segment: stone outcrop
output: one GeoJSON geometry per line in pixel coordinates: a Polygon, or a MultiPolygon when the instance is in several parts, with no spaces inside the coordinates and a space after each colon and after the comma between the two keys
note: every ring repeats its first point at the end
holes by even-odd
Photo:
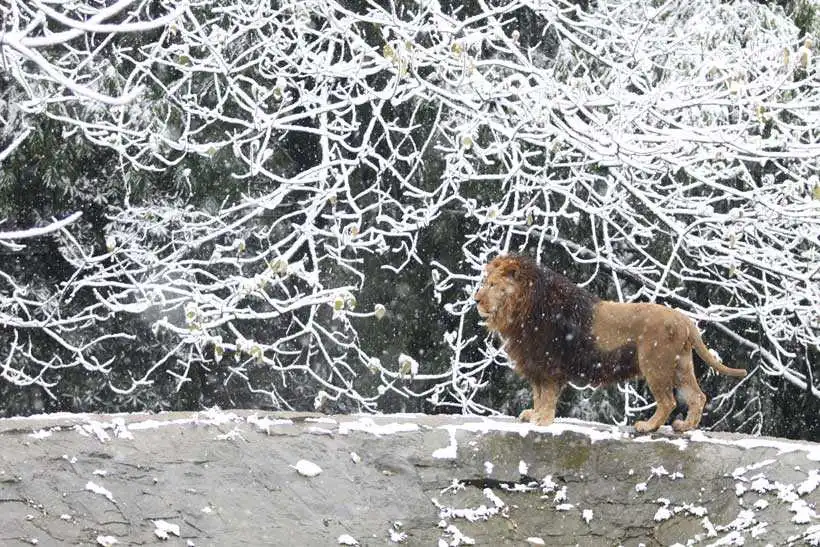
{"type": "Polygon", "coordinates": [[[436,546],[445,545],[635,545],[820,544],[819,444],[737,435],[696,432],[680,436],[665,430],[650,436],[638,436],[631,429],[565,420],[542,429],[508,419],[453,416],[329,416],[233,411],[149,415],[58,415],[0,420],[0,542],[4,545],[108,545],[121,544],[322,546],[343,544],[436,546]]]}

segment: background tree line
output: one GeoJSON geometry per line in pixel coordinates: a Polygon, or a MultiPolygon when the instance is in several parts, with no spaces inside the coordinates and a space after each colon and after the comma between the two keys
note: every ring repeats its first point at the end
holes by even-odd
{"type": "MultiPolygon", "coordinates": [[[[579,2],[282,2],[261,6],[240,3],[122,0],[103,6],[90,2],[61,7],[17,1],[2,13],[4,70],[0,82],[0,219],[0,284],[1,400],[6,415],[45,411],[198,409],[205,406],[387,411],[516,413],[527,404],[528,390],[507,368],[507,360],[481,326],[469,299],[487,259],[502,251],[527,252],[606,298],[657,301],[679,307],[701,322],[707,342],[731,364],[754,372],[742,383],[710,376],[702,382],[711,400],[704,427],[817,439],[820,392],[816,378],[820,332],[820,184],[817,177],[818,94],[811,4],[622,2],[617,6],[579,2]],[[57,231],[13,235],[78,213],[82,216],[57,231]]],[[[607,390],[578,389],[565,395],[560,415],[622,423],[652,404],[639,381],[607,390]]]]}

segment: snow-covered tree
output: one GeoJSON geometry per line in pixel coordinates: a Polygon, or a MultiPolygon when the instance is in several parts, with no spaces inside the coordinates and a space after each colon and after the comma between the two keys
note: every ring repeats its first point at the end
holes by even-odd
{"type": "MultiPolygon", "coordinates": [[[[682,308],[752,370],[753,376],[716,397],[712,422],[758,432],[767,425],[763,404],[775,381],[820,400],[812,366],[820,340],[820,184],[818,177],[819,94],[812,45],[782,13],[763,4],[698,0],[689,3],[601,2],[590,6],[557,0],[377,3],[287,0],[275,3],[86,0],[63,5],[16,1],[4,10],[0,42],[7,70],[1,101],[0,162],[21,166],[3,173],[3,183],[20,185],[30,141],[47,128],[72,144],[99,151],[101,176],[70,180],[56,169],[49,185],[102,208],[104,222],[79,221],[59,229],[59,251],[72,275],[27,295],[21,269],[3,265],[0,292],[6,381],[59,391],[66,371],[84,370],[122,397],[136,396],[156,382],[180,390],[203,375],[243,385],[276,407],[377,410],[387,400],[469,412],[499,411],[489,385],[506,358],[479,329],[470,299],[485,261],[499,251],[528,251],[611,299],[660,301],[682,308]],[[120,355],[132,345],[143,353],[141,366],[124,366],[120,355]],[[408,339],[420,323],[435,340],[408,339]],[[384,326],[403,317],[390,342],[384,326]]],[[[591,415],[620,421],[649,404],[631,383],[591,415]]],[[[13,199],[0,197],[4,215],[13,216],[13,199]]]]}

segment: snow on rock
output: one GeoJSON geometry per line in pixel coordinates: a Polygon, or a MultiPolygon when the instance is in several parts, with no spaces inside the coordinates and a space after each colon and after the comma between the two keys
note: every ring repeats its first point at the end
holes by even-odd
{"type": "Polygon", "coordinates": [[[289,466],[294,469],[300,474],[307,477],[314,477],[322,473],[321,467],[314,463],[310,461],[304,459],[300,459],[295,465],[289,466]]]}
{"type": "MultiPolygon", "coordinates": [[[[103,443],[108,441],[111,438],[105,430],[107,425],[94,420],[87,421],[87,423],[75,426],[75,428],[81,435],[88,436],[95,435],[99,441],[103,443]]],[[[109,428],[114,426],[108,425],[109,428]]]]}
{"type": "Polygon", "coordinates": [[[484,466],[485,474],[489,476],[490,475],[492,474],[494,468],[494,464],[493,463],[489,461],[484,461],[484,466]]]}
{"type": "Polygon", "coordinates": [[[797,489],[797,493],[801,496],[812,492],[820,486],[820,471],[817,469],[810,469],[808,475],[807,479],[798,485],[797,489]]]}
{"type": "Polygon", "coordinates": [[[518,471],[520,475],[526,475],[528,472],[528,465],[524,460],[520,460],[519,463],[518,467],[518,471]]]}
{"type": "Polygon", "coordinates": [[[490,501],[491,501],[496,508],[502,508],[506,505],[504,501],[499,497],[489,488],[485,488],[483,491],[484,496],[490,501]]]}
{"type": "Polygon", "coordinates": [[[706,531],[706,537],[712,538],[713,537],[717,537],[718,533],[715,527],[709,518],[710,517],[705,517],[701,520],[701,524],[706,531]]]}
{"type": "Polygon", "coordinates": [[[776,460],[772,459],[766,459],[746,466],[742,466],[737,468],[733,470],[731,474],[734,479],[740,479],[749,471],[756,470],[763,467],[776,463],[776,460]]]}
{"type": "Polygon", "coordinates": [[[403,543],[407,541],[408,537],[407,533],[401,531],[402,523],[400,522],[394,522],[392,527],[388,529],[389,539],[391,543],[403,543]]]}
{"type": "Polygon", "coordinates": [[[472,538],[461,533],[459,529],[454,525],[450,524],[445,528],[444,534],[450,536],[450,542],[440,538],[438,542],[438,546],[451,547],[457,547],[461,545],[475,545],[476,541],[472,538]]]}
{"type": "Polygon", "coordinates": [[[791,512],[795,513],[791,520],[793,522],[800,524],[807,524],[813,519],[818,517],[817,513],[809,505],[804,499],[798,499],[793,502],[790,507],[791,512]]]}
{"type": "Polygon", "coordinates": [[[553,480],[552,475],[547,475],[540,481],[539,486],[542,490],[542,493],[547,494],[553,492],[557,489],[558,485],[553,480]]]}
{"type": "Polygon", "coordinates": [[[656,522],[660,522],[668,519],[673,516],[672,512],[665,506],[658,508],[653,518],[656,522]]]}
{"type": "Polygon", "coordinates": [[[581,517],[588,525],[590,522],[593,518],[593,511],[590,509],[583,509],[581,517]]]}
{"type": "Polygon", "coordinates": [[[448,446],[434,450],[432,457],[438,459],[455,459],[457,456],[457,448],[458,448],[456,436],[456,429],[453,427],[447,427],[450,441],[448,446]]]}
{"type": "Polygon", "coordinates": [[[180,529],[179,525],[168,522],[164,520],[154,520],[153,522],[155,526],[154,533],[157,537],[163,540],[167,540],[172,535],[179,537],[180,535],[180,529]]]}
{"type": "Polygon", "coordinates": [[[644,435],[632,439],[633,442],[640,443],[646,443],[661,442],[671,444],[677,446],[679,450],[684,451],[688,446],[689,442],[684,438],[654,437],[650,435],[644,435]]]}
{"type": "Polygon", "coordinates": [[[527,544],[543,546],[546,545],[545,541],[540,537],[529,537],[525,540],[527,544]]]}
{"type": "Polygon", "coordinates": [[[372,418],[366,417],[362,417],[356,421],[340,421],[338,429],[338,434],[343,435],[349,434],[352,431],[360,431],[369,433],[376,436],[387,435],[397,433],[414,432],[419,430],[418,424],[409,422],[405,423],[400,423],[396,422],[385,424],[377,424],[372,418]]]}
{"type": "Polygon", "coordinates": [[[262,431],[269,435],[272,427],[286,425],[293,425],[293,421],[289,419],[272,419],[265,416],[260,417],[254,414],[246,418],[247,423],[253,425],[258,431],[262,431]]]}
{"type": "MultiPolygon", "coordinates": [[[[797,451],[806,451],[808,459],[811,459],[818,450],[815,444],[769,438],[753,438],[747,437],[736,439],[723,439],[706,435],[702,430],[696,429],[683,434],[691,441],[694,442],[701,442],[747,449],[758,448],[772,448],[778,450],[780,455],[797,451]]],[[[816,456],[820,459],[820,455],[816,456]]]]}
{"type": "Polygon", "coordinates": [[[96,539],[97,544],[103,547],[110,547],[114,545],[119,543],[118,539],[113,536],[107,536],[99,535],[96,539]]]}
{"type": "Polygon", "coordinates": [[[343,534],[338,537],[337,541],[339,545],[357,546],[361,544],[354,538],[348,534],[343,534]]]}
{"type": "Polygon", "coordinates": [[[44,439],[49,437],[53,434],[51,430],[40,429],[29,434],[29,436],[35,439],[44,439]]]}
{"type": "Polygon", "coordinates": [[[305,419],[306,422],[330,425],[336,425],[339,423],[334,419],[329,417],[323,416],[318,417],[309,417],[305,419]]]}
{"type": "Polygon", "coordinates": [[[89,480],[85,486],[85,489],[94,493],[101,495],[114,502],[114,498],[111,492],[105,488],[89,480]]]}
{"type": "MultiPolygon", "coordinates": [[[[483,491],[484,496],[491,502],[492,507],[483,504],[474,508],[455,508],[446,506],[442,504],[435,498],[431,500],[435,506],[439,509],[439,517],[442,523],[446,523],[446,519],[451,519],[462,518],[470,522],[485,521],[494,516],[499,515],[507,517],[510,507],[489,488],[485,488],[483,491]]],[[[444,489],[442,492],[458,490],[457,484],[463,488],[463,484],[454,479],[453,484],[449,487],[444,489]]]]}

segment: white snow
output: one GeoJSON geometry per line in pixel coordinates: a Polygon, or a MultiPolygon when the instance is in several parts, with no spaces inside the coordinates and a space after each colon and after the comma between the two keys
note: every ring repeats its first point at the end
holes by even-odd
{"type": "Polygon", "coordinates": [[[790,507],[791,512],[795,513],[791,520],[793,522],[800,524],[806,524],[812,521],[812,519],[819,517],[817,514],[806,501],[802,499],[798,499],[793,502],[790,507]]]}
{"type": "Polygon", "coordinates": [[[485,488],[483,491],[484,496],[497,508],[502,508],[506,505],[504,501],[499,497],[489,488],[485,488]]]}
{"type": "Polygon", "coordinates": [[[378,424],[371,418],[367,417],[363,417],[356,421],[348,421],[344,420],[339,423],[339,427],[338,434],[343,435],[349,434],[352,431],[360,431],[369,433],[377,436],[399,433],[419,431],[419,424],[407,422],[403,423],[394,422],[386,424],[378,424]]]}
{"type": "Polygon", "coordinates": [[[526,475],[528,472],[528,465],[524,460],[520,460],[519,463],[518,467],[518,471],[520,475],[526,475]]]}
{"type": "Polygon", "coordinates": [[[493,463],[489,461],[485,461],[484,464],[485,474],[489,476],[490,475],[492,474],[494,468],[494,464],[493,463]]]}
{"type": "Polygon", "coordinates": [[[168,522],[164,520],[154,520],[153,522],[155,526],[154,534],[159,538],[163,540],[167,540],[172,535],[179,537],[180,535],[180,529],[179,525],[168,522]]]}
{"type": "Polygon", "coordinates": [[[389,540],[393,543],[404,543],[408,539],[408,535],[404,532],[399,531],[392,529],[388,529],[389,536],[389,540]]]}
{"type": "Polygon", "coordinates": [[[106,536],[100,535],[96,537],[96,542],[103,547],[111,547],[111,546],[119,543],[118,539],[113,536],[106,536]]]}
{"type": "Polygon", "coordinates": [[[49,437],[53,434],[51,430],[40,429],[29,434],[29,436],[35,439],[44,439],[49,437]]]}
{"type": "Polygon", "coordinates": [[[308,460],[304,459],[299,459],[295,465],[289,466],[294,469],[300,474],[307,477],[314,477],[322,473],[321,467],[314,463],[308,460]]]}
{"type": "Polygon", "coordinates": [[[544,494],[549,493],[554,491],[558,486],[553,480],[551,475],[547,475],[540,481],[539,486],[544,494]]]}
{"type": "Polygon", "coordinates": [[[797,488],[797,493],[800,495],[804,495],[812,492],[820,486],[820,471],[817,469],[810,469],[806,480],[800,483],[797,488]]]}
{"type": "Polygon", "coordinates": [[[672,512],[665,506],[658,509],[653,517],[655,521],[660,522],[668,519],[673,516],[672,512]]]}
{"type": "Polygon", "coordinates": [[[449,436],[449,442],[448,446],[434,450],[432,457],[438,459],[455,459],[457,456],[457,452],[458,446],[456,436],[456,428],[450,426],[446,426],[449,436]]]}
{"type": "Polygon", "coordinates": [[[337,542],[340,545],[357,546],[361,544],[354,538],[348,534],[343,534],[338,537],[337,542]]]}
{"type": "Polygon", "coordinates": [[[247,423],[255,426],[257,430],[270,434],[271,428],[273,427],[285,425],[293,425],[293,421],[289,419],[272,419],[266,416],[260,417],[254,414],[246,418],[247,423]]]}
{"type": "Polygon", "coordinates": [[[85,489],[105,497],[114,503],[114,498],[111,492],[105,488],[91,481],[88,481],[85,487],[85,489]]]}
{"type": "Polygon", "coordinates": [[[545,541],[540,537],[527,537],[525,541],[530,544],[533,545],[537,545],[542,546],[546,545],[545,541]]]}
{"type": "Polygon", "coordinates": [[[593,518],[593,511],[590,509],[583,509],[581,517],[588,525],[590,522],[593,518]]]}

